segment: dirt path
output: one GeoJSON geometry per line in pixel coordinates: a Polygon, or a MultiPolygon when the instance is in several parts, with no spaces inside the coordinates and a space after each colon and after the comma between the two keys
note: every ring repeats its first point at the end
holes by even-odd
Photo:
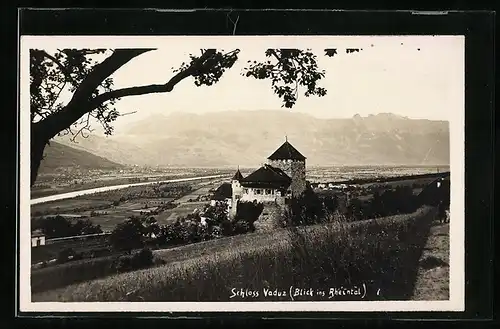
{"type": "Polygon", "coordinates": [[[428,239],[420,260],[420,265],[415,286],[413,300],[449,300],[449,252],[450,248],[449,243],[449,224],[442,224],[436,223],[431,228],[428,239]]]}

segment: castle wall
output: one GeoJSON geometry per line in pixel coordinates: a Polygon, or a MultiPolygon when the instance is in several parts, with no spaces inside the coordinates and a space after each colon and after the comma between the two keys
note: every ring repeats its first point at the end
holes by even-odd
{"type": "Polygon", "coordinates": [[[241,197],[241,201],[245,201],[252,202],[255,200],[258,202],[278,202],[278,199],[283,198],[280,191],[276,190],[277,189],[253,188],[245,188],[246,193],[245,191],[241,197]],[[260,190],[260,194],[256,192],[258,191],[256,190],[260,190]]]}
{"type": "Polygon", "coordinates": [[[305,161],[287,160],[269,160],[269,164],[274,167],[278,168],[282,170],[289,176],[293,179],[290,187],[293,196],[297,196],[303,193],[306,189],[306,174],[305,161]]]}
{"type": "Polygon", "coordinates": [[[281,218],[281,212],[282,210],[280,206],[275,204],[271,204],[267,203],[269,204],[264,204],[264,208],[263,211],[259,217],[254,223],[255,228],[257,232],[262,232],[274,230],[279,228],[279,222],[281,218]]]}
{"type": "Polygon", "coordinates": [[[281,194],[281,191],[276,189],[254,188],[244,188],[240,198],[232,203],[229,213],[231,218],[234,218],[237,212],[237,208],[238,202],[254,202],[263,203],[265,206],[270,205],[276,205],[282,207],[286,204],[286,196],[281,194]],[[261,192],[259,195],[256,190],[260,190],[261,192]]]}

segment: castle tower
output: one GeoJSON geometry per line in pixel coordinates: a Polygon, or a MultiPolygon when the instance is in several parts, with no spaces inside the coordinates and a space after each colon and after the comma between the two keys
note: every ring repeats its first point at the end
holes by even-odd
{"type": "Polygon", "coordinates": [[[283,170],[292,180],[290,188],[293,197],[300,196],[306,189],[306,157],[304,156],[294,147],[286,139],[284,144],[281,145],[273,154],[268,157],[268,163],[272,166],[283,170]]]}
{"type": "Polygon", "coordinates": [[[240,182],[243,178],[243,177],[238,167],[237,173],[236,172],[231,181],[232,191],[232,198],[230,216],[232,216],[236,215],[237,205],[238,201],[241,197],[243,192],[243,189],[240,183],[240,182]]]}

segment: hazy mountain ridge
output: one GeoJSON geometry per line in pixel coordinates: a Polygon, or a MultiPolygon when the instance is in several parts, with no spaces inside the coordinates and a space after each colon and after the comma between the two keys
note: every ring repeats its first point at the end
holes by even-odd
{"type": "Polygon", "coordinates": [[[43,174],[46,173],[52,173],[60,169],[74,168],[89,169],[115,169],[123,166],[109,160],[86,151],[80,150],[52,141],[49,145],[45,147],[44,154],[45,156],[41,163],[39,172],[43,174]]]}
{"type": "Polygon", "coordinates": [[[449,164],[449,126],[447,121],[415,120],[387,113],[362,117],[357,115],[352,118],[342,119],[320,119],[301,113],[295,113],[288,110],[273,111],[262,111],[231,111],[210,113],[201,115],[186,113],[176,113],[169,115],[154,115],[146,119],[135,122],[125,129],[120,129],[115,136],[105,137],[94,135],[86,139],[78,139],[79,144],[70,143],[66,138],[58,138],[62,143],[91,152],[115,162],[126,164],[153,165],[217,166],[234,165],[259,165],[284,141],[286,134],[289,141],[307,157],[310,165],[365,165],[398,164],[416,165],[431,164],[449,164]]]}

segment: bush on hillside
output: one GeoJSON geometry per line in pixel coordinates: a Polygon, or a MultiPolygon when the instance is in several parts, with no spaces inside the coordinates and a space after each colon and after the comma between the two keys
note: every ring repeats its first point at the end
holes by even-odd
{"type": "Polygon", "coordinates": [[[126,272],[143,268],[149,267],[153,265],[153,254],[151,250],[147,248],[140,249],[141,250],[130,255],[127,254],[119,256],[112,264],[111,266],[116,273],[126,272]]]}
{"type": "Polygon", "coordinates": [[[232,223],[233,229],[233,234],[242,234],[255,231],[254,223],[258,220],[259,216],[263,213],[264,206],[262,203],[243,201],[238,202],[237,210],[236,214],[232,223]]]}
{"type": "Polygon", "coordinates": [[[143,222],[137,217],[132,217],[124,222],[117,225],[109,237],[110,243],[115,250],[120,251],[124,251],[130,253],[132,249],[137,249],[143,247],[144,243],[144,229],[143,222]]]}
{"type": "Polygon", "coordinates": [[[322,222],[325,218],[326,212],[324,204],[320,198],[311,188],[307,188],[305,192],[300,197],[292,198],[283,213],[282,226],[295,226],[310,225],[322,222]]]}
{"type": "Polygon", "coordinates": [[[408,186],[400,186],[393,189],[388,189],[382,192],[376,191],[373,193],[373,197],[369,200],[362,200],[353,196],[350,200],[346,210],[346,217],[350,220],[362,220],[390,216],[400,214],[405,214],[414,212],[419,206],[418,198],[413,193],[413,189],[408,186]]]}

